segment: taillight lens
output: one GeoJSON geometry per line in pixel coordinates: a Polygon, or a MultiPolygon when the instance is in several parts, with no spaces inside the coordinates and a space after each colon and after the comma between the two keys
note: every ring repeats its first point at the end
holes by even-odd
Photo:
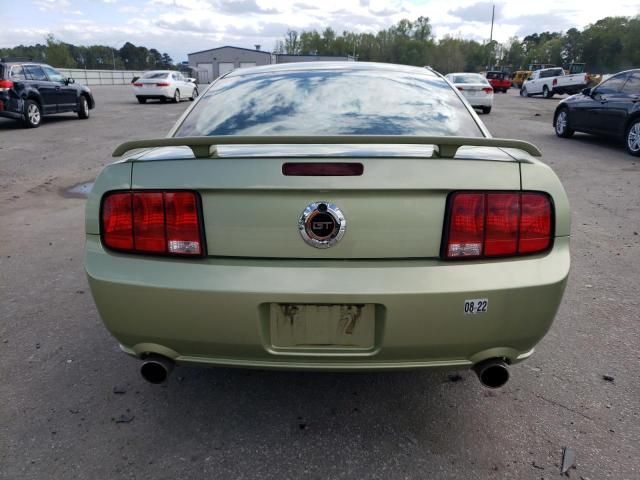
{"type": "Polygon", "coordinates": [[[161,82],[156,84],[159,87],[168,87],[170,84],[166,82],[161,82]]]}
{"type": "Polygon", "coordinates": [[[14,87],[14,82],[10,80],[0,80],[0,91],[6,91],[14,87]]]}
{"type": "Polygon", "coordinates": [[[186,191],[134,191],[108,193],[103,199],[101,212],[102,240],[106,248],[134,253],[143,253],[167,255],[182,255],[199,256],[205,253],[202,238],[199,199],[197,193],[186,191]]]}
{"type": "Polygon", "coordinates": [[[136,87],[142,87],[143,85],[143,83],[137,82],[133,84],[136,87]]]}
{"type": "Polygon", "coordinates": [[[447,222],[445,226],[443,256],[449,259],[503,257],[523,255],[543,252],[551,246],[552,238],[552,218],[553,214],[551,200],[547,194],[539,192],[454,192],[449,196],[447,222]]]}
{"type": "Polygon", "coordinates": [[[556,80],[555,78],[552,82],[552,86],[555,86],[553,87],[557,86],[558,82],[557,78],[556,80]]]}
{"type": "Polygon", "coordinates": [[[483,91],[484,92],[488,94],[493,93],[493,88],[489,87],[486,87],[482,89],[483,91]]]}

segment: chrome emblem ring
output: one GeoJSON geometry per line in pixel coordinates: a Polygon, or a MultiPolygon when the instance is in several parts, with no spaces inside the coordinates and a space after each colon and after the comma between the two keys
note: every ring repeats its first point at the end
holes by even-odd
{"type": "Polygon", "coordinates": [[[298,226],[300,234],[304,241],[313,247],[322,249],[331,247],[341,240],[345,233],[346,229],[346,220],[341,210],[334,204],[324,201],[318,201],[308,205],[302,213],[299,219],[298,226]]]}

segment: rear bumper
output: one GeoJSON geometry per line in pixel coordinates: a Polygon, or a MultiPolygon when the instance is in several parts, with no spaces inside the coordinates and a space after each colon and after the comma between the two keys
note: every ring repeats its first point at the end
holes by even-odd
{"type": "Polygon", "coordinates": [[[172,98],[175,92],[175,88],[171,89],[170,87],[160,87],[148,88],[134,87],[134,93],[136,97],[143,98],[151,99],[172,98]]]}
{"type": "Polygon", "coordinates": [[[511,364],[526,358],[551,325],[562,297],[569,270],[569,237],[559,237],[549,254],[524,259],[465,263],[443,262],[435,260],[373,261],[325,261],[234,259],[171,260],[109,253],[103,249],[98,236],[87,235],[85,263],[91,289],[99,312],[106,326],[127,353],[138,356],[153,353],[164,355],[178,362],[263,368],[335,370],[374,370],[434,367],[466,367],[492,357],[505,357],[511,364]],[[370,303],[377,305],[375,348],[365,352],[276,351],[270,341],[269,303],[351,304],[370,303]],[[486,314],[464,315],[464,300],[487,297],[489,304],[486,314]]]}
{"type": "Polygon", "coordinates": [[[15,119],[22,119],[23,116],[22,111],[22,106],[14,96],[10,96],[7,92],[0,92],[0,117],[10,118],[15,119]]]}

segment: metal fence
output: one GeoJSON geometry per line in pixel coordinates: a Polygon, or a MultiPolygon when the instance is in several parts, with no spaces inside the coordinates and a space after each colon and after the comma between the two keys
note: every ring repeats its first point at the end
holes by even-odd
{"type": "Polygon", "coordinates": [[[74,69],[69,69],[59,68],[60,73],[66,77],[71,77],[79,83],[87,85],[128,85],[134,77],[140,77],[145,72],[141,71],[119,70],[96,70],[74,69]]]}

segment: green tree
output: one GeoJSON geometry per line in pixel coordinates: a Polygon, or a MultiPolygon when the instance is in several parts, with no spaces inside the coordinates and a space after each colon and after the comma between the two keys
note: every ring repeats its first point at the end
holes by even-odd
{"type": "Polygon", "coordinates": [[[77,64],[75,60],[71,55],[69,45],[55,39],[54,35],[50,34],[46,36],[45,60],[52,66],[60,68],[75,68],[77,64]]]}

